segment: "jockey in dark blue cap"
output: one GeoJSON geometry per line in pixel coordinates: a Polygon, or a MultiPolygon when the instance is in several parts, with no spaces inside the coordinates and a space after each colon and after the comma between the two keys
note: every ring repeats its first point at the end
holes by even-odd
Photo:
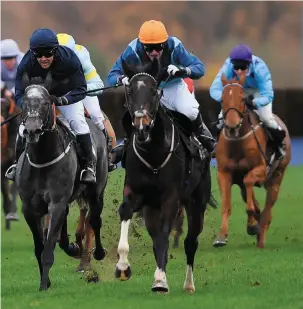
{"type": "MultiPolygon", "coordinates": [[[[96,181],[95,172],[95,161],[93,153],[89,127],[85,119],[82,101],[86,95],[87,86],[81,63],[77,56],[71,49],[59,45],[56,34],[50,29],[43,28],[35,30],[30,39],[30,49],[24,56],[18,68],[16,79],[16,99],[17,105],[22,106],[22,97],[25,91],[25,88],[22,81],[22,77],[27,74],[28,78],[40,78],[44,81],[48,73],[51,72],[53,84],[49,91],[52,96],[53,101],[68,122],[72,130],[75,134],[82,150],[83,156],[83,169],[81,173],[81,182],[88,183],[93,183],[96,181]],[[75,95],[72,94],[79,93],[75,95]]],[[[23,139],[18,136],[16,150],[16,161],[23,151],[23,139]]],[[[8,169],[6,174],[9,179],[14,180],[16,172],[16,163],[8,169]]],[[[23,136],[23,126],[21,125],[19,131],[20,136],[23,136]]]]}

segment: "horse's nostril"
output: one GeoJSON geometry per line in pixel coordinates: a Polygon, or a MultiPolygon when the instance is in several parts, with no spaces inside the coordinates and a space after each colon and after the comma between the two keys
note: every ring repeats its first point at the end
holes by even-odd
{"type": "Polygon", "coordinates": [[[39,128],[35,130],[35,134],[41,134],[42,132],[43,131],[39,128]]]}

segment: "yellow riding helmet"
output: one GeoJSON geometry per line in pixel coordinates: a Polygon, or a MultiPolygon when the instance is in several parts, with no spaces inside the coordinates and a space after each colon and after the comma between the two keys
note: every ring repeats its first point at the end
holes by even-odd
{"type": "Polygon", "coordinates": [[[144,44],[160,44],[166,42],[168,39],[168,35],[166,29],[164,25],[161,21],[152,20],[144,22],[139,31],[139,33],[138,37],[140,42],[144,44]]]}
{"type": "Polygon", "coordinates": [[[67,47],[73,50],[73,51],[75,50],[75,46],[76,44],[74,39],[71,35],[64,33],[58,33],[57,36],[59,43],[59,44],[67,47]]]}

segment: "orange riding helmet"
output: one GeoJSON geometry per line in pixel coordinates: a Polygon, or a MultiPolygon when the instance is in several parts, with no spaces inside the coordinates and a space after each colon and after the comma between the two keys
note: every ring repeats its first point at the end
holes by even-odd
{"type": "Polygon", "coordinates": [[[164,24],[160,21],[151,20],[149,21],[144,22],[139,31],[139,33],[138,37],[140,42],[144,44],[160,44],[166,42],[168,39],[168,35],[164,24]]]}

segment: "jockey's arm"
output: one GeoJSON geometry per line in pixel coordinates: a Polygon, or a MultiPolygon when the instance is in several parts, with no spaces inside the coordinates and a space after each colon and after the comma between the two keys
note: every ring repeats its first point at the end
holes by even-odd
{"type": "MultiPolygon", "coordinates": [[[[104,84],[91,61],[90,55],[88,51],[84,46],[76,45],[76,48],[78,52],[78,56],[81,62],[87,84],[87,91],[89,91],[97,89],[104,87],[104,84]]],[[[86,94],[89,96],[95,96],[102,93],[102,89],[92,93],[86,94]]]]}
{"type": "Polygon", "coordinates": [[[199,79],[205,75],[205,67],[204,63],[195,56],[187,51],[180,40],[174,37],[173,38],[173,39],[175,43],[175,47],[172,53],[172,58],[173,60],[177,65],[181,65],[186,68],[186,67],[190,69],[190,74],[187,76],[195,80],[199,79]]]}
{"type": "Polygon", "coordinates": [[[30,58],[28,54],[26,54],[23,58],[19,65],[18,64],[17,70],[15,82],[15,98],[17,106],[21,107],[22,105],[22,97],[24,93],[25,89],[22,79],[23,75],[26,71],[25,69],[27,64],[30,60],[30,58]]]}
{"type": "Polygon", "coordinates": [[[78,102],[82,100],[86,97],[87,85],[81,63],[78,57],[74,54],[70,61],[67,65],[70,75],[69,76],[71,86],[72,85],[73,89],[64,96],[68,101],[68,104],[72,104],[78,102]],[[80,93],[76,95],[72,95],[76,93],[80,93]]]}
{"type": "Polygon", "coordinates": [[[253,99],[253,102],[257,108],[263,107],[267,105],[273,101],[274,95],[274,94],[271,75],[269,70],[266,64],[262,61],[261,61],[256,65],[255,72],[255,77],[259,92],[260,92],[260,96],[253,99]]]}
{"type": "Polygon", "coordinates": [[[210,88],[210,94],[211,98],[218,102],[221,102],[222,98],[223,88],[222,80],[221,79],[223,73],[228,79],[231,75],[231,67],[229,58],[227,58],[225,62],[216,76],[210,88]]]}
{"type": "Polygon", "coordinates": [[[108,85],[112,86],[116,85],[118,82],[118,78],[122,75],[124,74],[122,66],[122,59],[128,63],[129,63],[129,61],[133,64],[138,63],[139,59],[137,55],[131,46],[128,46],[117,60],[108,74],[107,79],[108,85]]]}

